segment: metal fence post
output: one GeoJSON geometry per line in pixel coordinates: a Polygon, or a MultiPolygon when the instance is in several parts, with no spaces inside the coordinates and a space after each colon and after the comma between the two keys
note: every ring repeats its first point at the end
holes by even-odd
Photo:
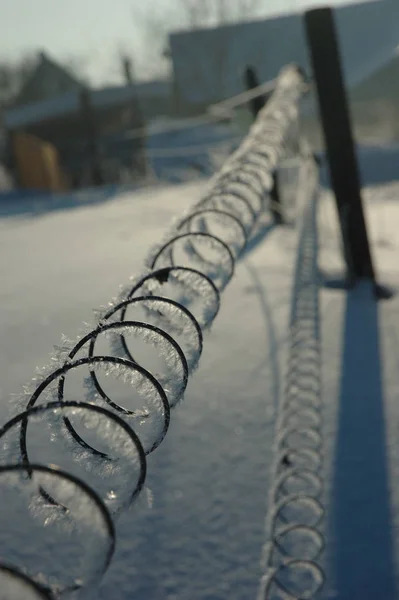
{"type": "Polygon", "coordinates": [[[350,281],[354,282],[357,278],[366,277],[376,281],[362,203],[360,179],[353,140],[349,111],[342,70],[339,47],[332,9],[327,7],[308,11],[305,15],[305,25],[315,81],[330,173],[332,186],[336,199],[343,241],[345,258],[350,281]]]}
{"type": "Polygon", "coordinates": [[[80,112],[82,123],[85,129],[86,139],[86,144],[88,156],[88,162],[90,169],[91,183],[94,185],[102,185],[104,181],[99,153],[99,140],[97,124],[91,99],[90,90],[87,88],[82,88],[80,92],[80,112]]]}
{"type": "MultiPolygon", "coordinates": [[[[253,89],[259,86],[259,82],[258,77],[254,68],[250,66],[247,66],[244,73],[244,81],[246,89],[249,90],[253,89]]],[[[265,104],[266,100],[265,96],[258,96],[249,100],[250,110],[255,120],[258,114],[265,104]]]]}

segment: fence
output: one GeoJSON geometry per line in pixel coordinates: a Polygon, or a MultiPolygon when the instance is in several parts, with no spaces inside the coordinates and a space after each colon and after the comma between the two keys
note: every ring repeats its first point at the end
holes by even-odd
{"type": "MultiPolygon", "coordinates": [[[[98,315],[98,322],[73,343],[62,345],[51,366],[44,368],[26,391],[21,411],[0,429],[0,482],[3,502],[14,507],[19,520],[1,523],[0,532],[11,559],[0,563],[0,579],[7,598],[44,598],[79,597],[97,583],[110,565],[116,544],[115,519],[135,501],[145,487],[148,456],[161,445],[168,431],[174,407],[179,403],[202,354],[203,334],[218,314],[222,293],[233,276],[236,263],[252,243],[265,210],[282,210],[276,192],[276,170],[292,141],[290,128],[297,115],[299,102],[308,86],[300,69],[294,66],[286,67],[275,82],[271,98],[259,112],[250,132],[212,180],[204,197],[176,222],[163,241],[148,254],[142,274],[98,315]],[[90,402],[66,401],[66,392],[74,375],[84,375],[90,402]],[[63,467],[45,466],[35,457],[51,443],[55,462],[63,467]],[[120,401],[118,385],[136,392],[128,406],[120,401]],[[27,527],[36,534],[34,552],[23,542],[27,527]],[[144,353],[132,351],[128,340],[137,339],[148,348],[144,353]],[[58,557],[62,546],[53,541],[58,535],[68,552],[64,561],[58,557]],[[148,367],[148,352],[157,357],[157,368],[148,367]],[[130,311],[139,308],[143,319],[130,319],[130,311]],[[89,535],[96,542],[88,548],[84,541],[89,535]]],[[[264,573],[258,599],[283,598],[293,600],[316,597],[325,581],[321,558],[323,548],[322,460],[320,350],[316,215],[317,163],[309,150],[295,139],[302,160],[300,192],[304,194],[293,296],[286,389],[280,402],[275,443],[275,458],[267,522],[268,539],[262,562],[264,573]]],[[[374,279],[352,147],[346,149],[346,162],[341,159],[330,121],[340,128],[345,144],[353,145],[330,11],[323,9],[308,13],[307,24],[334,188],[336,195],[350,280],[366,275],[374,279]],[[339,91],[335,104],[328,96],[322,54],[330,63],[339,91]],[[348,165],[353,169],[346,182],[342,175],[348,165]],[[319,30],[326,34],[324,50],[319,30]]],[[[245,102],[270,89],[264,84],[245,94],[245,102]]],[[[241,96],[215,110],[219,115],[244,100],[241,96]]]]}
{"type": "Polygon", "coordinates": [[[317,260],[317,228],[316,207],[318,170],[313,157],[310,153],[304,160],[303,179],[300,186],[302,213],[293,291],[287,370],[284,393],[278,411],[274,453],[275,457],[266,528],[268,541],[265,547],[262,563],[264,574],[259,592],[259,600],[275,598],[315,598],[324,583],[324,571],[319,561],[324,547],[322,527],[324,509],[321,496],[323,488],[322,465],[323,439],[321,428],[322,395],[321,390],[321,365],[319,311],[319,278],[317,260]]]}
{"type": "Polygon", "coordinates": [[[8,542],[8,560],[1,566],[1,582],[10,599],[24,589],[24,597],[40,598],[77,597],[97,582],[110,565],[115,545],[114,520],[121,511],[127,509],[143,489],[146,477],[147,458],[162,442],[167,433],[174,408],[183,396],[190,375],[196,367],[202,351],[203,332],[217,316],[222,292],[234,274],[235,264],[251,240],[260,217],[267,207],[275,169],[283,155],[290,125],[297,113],[298,102],[304,90],[303,78],[294,66],[281,73],[272,96],[242,144],[215,176],[206,195],[176,224],[165,240],[148,255],[144,273],[124,291],[120,298],[99,315],[98,325],[70,346],[62,348],[56,362],[41,372],[27,392],[21,412],[2,427],[0,433],[2,456],[0,479],[3,500],[26,516],[18,523],[3,523],[2,534],[8,542]],[[162,367],[155,372],[145,367],[146,360],[129,349],[129,336],[142,340],[159,355],[162,367]],[[65,400],[65,395],[73,375],[84,373],[91,396],[91,403],[65,400]],[[122,406],[106,382],[115,378],[122,385],[132,386],[136,393],[135,406],[122,406]],[[54,461],[63,467],[44,466],[36,458],[45,444],[61,440],[62,453],[53,445],[54,461]],[[22,545],[21,528],[36,531],[34,553],[22,545]],[[53,540],[62,535],[63,546],[80,549],[69,554],[69,562],[50,555],[62,552],[53,540]],[[145,312],[146,320],[129,320],[128,310],[138,306],[145,312]],[[95,553],[88,555],[84,537],[88,532],[96,538],[95,553]],[[105,355],[98,349],[107,338],[112,351],[105,355]]]}

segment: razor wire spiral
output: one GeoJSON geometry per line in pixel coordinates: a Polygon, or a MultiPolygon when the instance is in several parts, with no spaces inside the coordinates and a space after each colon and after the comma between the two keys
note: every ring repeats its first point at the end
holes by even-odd
{"type": "Polygon", "coordinates": [[[308,160],[306,188],[312,191],[306,195],[297,253],[290,324],[290,341],[285,389],[278,409],[276,442],[275,440],[273,478],[267,522],[268,542],[265,546],[262,564],[265,574],[262,580],[258,596],[259,600],[303,600],[317,597],[324,581],[324,573],[319,561],[325,544],[321,524],[324,514],[322,495],[321,370],[321,356],[319,322],[319,289],[317,255],[316,191],[317,183],[317,168],[311,156],[308,160]]]}
{"type": "Polygon", "coordinates": [[[302,74],[292,65],[280,74],[274,93],[241,145],[214,177],[205,196],[175,224],[162,242],[148,255],[143,273],[121,292],[119,297],[98,313],[98,321],[73,343],[63,343],[50,366],[43,369],[26,393],[24,409],[0,428],[0,487],[2,500],[15,508],[19,523],[0,523],[0,529],[10,527],[7,540],[11,548],[6,558],[0,548],[0,598],[50,598],[79,597],[98,581],[110,564],[115,546],[114,518],[123,510],[128,509],[144,488],[148,456],[160,445],[168,431],[172,410],[183,397],[190,374],[195,370],[202,352],[203,334],[218,314],[221,293],[233,276],[236,262],[246,248],[267,205],[273,172],[284,152],[290,125],[297,115],[299,100],[305,88],[302,74]],[[83,373],[88,401],[68,400],[70,379],[83,373]],[[35,553],[25,546],[24,533],[33,523],[37,530],[35,553]],[[62,547],[51,539],[41,540],[40,533],[49,531],[49,525],[63,538],[62,547]],[[44,466],[40,456],[50,448],[56,466],[44,466]],[[123,402],[110,388],[110,380],[122,389],[123,402]],[[140,341],[146,351],[132,350],[132,339],[140,341]],[[156,356],[157,366],[153,368],[147,365],[148,353],[156,356]],[[145,318],[130,318],[129,313],[138,310],[145,318]],[[87,547],[88,532],[95,536],[94,543],[87,547]],[[97,348],[105,343],[110,350],[105,353],[97,348]],[[42,556],[46,572],[40,568],[42,556]],[[68,554],[68,548],[80,549],[68,554]]]}

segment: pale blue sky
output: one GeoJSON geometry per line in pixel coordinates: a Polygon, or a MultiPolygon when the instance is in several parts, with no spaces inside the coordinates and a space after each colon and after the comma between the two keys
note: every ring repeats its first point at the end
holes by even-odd
{"type": "MultiPolygon", "coordinates": [[[[155,39],[151,40],[144,33],[145,13],[161,17],[160,21],[166,21],[165,15],[169,14],[173,23],[179,26],[178,19],[169,7],[173,6],[174,0],[0,0],[0,58],[15,58],[24,53],[32,50],[43,49],[57,59],[61,60],[66,57],[83,57],[86,71],[94,83],[118,81],[117,51],[121,46],[135,56],[140,75],[144,70],[145,56],[153,65],[159,53],[159,36],[153,35],[155,39]]],[[[326,4],[325,0],[264,0],[264,8],[259,9],[262,16],[294,10],[298,11],[307,6],[322,4],[326,4]]],[[[330,0],[329,4],[343,4],[346,0],[330,0]]],[[[236,0],[231,0],[232,6],[236,0]]]]}

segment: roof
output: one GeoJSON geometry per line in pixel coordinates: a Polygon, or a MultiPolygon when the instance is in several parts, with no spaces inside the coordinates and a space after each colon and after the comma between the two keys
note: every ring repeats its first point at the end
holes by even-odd
{"type": "MultiPolygon", "coordinates": [[[[82,87],[78,90],[69,92],[44,100],[8,109],[4,114],[4,125],[9,130],[21,128],[38,122],[60,118],[77,113],[80,109],[80,94],[82,87]]],[[[90,91],[91,102],[94,108],[109,108],[113,106],[122,105],[137,97],[135,85],[126,86],[112,87],[90,91]]]]}
{"type": "Polygon", "coordinates": [[[167,80],[154,80],[150,81],[135,82],[135,86],[138,98],[152,97],[165,98],[169,98],[171,94],[172,88],[172,83],[167,80]]]}
{"type": "MultiPolygon", "coordinates": [[[[26,126],[44,120],[48,120],[72,114],[79,110],[79,96],[83,85],[79,84],[70,91],[35,102],[27,103],[21,106],[15,106],[4,112],[4,125],[9,129],[14,129],[26,126]]],[[[172,83],[166,80],[153,80],[155,81],[139,82],[131,85],[107,87],[90,91],[92,105],[97,108],[102,108],[120,105],[138,98],[144,100],[149,97],[156,98],[170,98],[172,83]]]]}
{"type": "MultiPolygon", "coordinates": [[[[293,13],[268,19],[192,31],[174,33],[170,37],[173,64],[177,87],[182,98],[189,103],[211,103],[238,94],[243,88],[242,76],[245,67],[250,65],[256,68],[260,81],[266,81],[274,78],[285,64],[294,61],[309,71],[309,63],[302,14],[293,13]]],[[[346,78],[350,86],[358,83],[379,66],[391,58],[395,48],[399,43],[399,2],[395,0],[375,0],[335,8],[336,21],[340,39],[346,78]]]]}
{"type": "Polygon", "coordinates": [[[44,52],[40,52],[37,67],[22,87],[13,103],[14,106],[42,100],[59,95],[66,92],[78,89],[82,86],[82,82],[78,78],[71,74],[67,68],[59,64],[50,58],[44,52]]]}

